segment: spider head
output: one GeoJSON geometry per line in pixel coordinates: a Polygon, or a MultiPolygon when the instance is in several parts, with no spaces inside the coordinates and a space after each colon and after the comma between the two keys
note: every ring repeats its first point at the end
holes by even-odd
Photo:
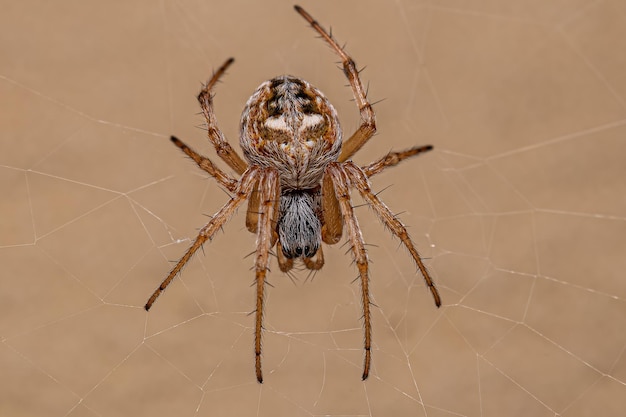
{"type": "Polygon", "coordinates": [[[313,194],[308,191],[297,191],[283,194],[280,199],[280,204],[278,226],[278,233],[283,253],[288,259],[303,257],[310,258],[315,255],[321,243],[321,224],[315,212],[314,207],[315,202],[313,194]]]}
{"type": "Polygon", "coordinates": [[[242,115],[240,144],[248,161],[253,164],[275,167],[279,170],[283,187],[289,189],[302,189],[313,188],[319,183],[325,166],[330,162],[337,160],[341,147],[341,131],[335,109],[321,92],[304,80],[290,76],[280,76],[262,83],[248,101],[242,115]]]}

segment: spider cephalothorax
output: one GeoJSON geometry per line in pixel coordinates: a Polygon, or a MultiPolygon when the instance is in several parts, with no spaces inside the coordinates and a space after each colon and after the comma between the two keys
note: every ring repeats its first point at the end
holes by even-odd
{"type": "Polygon", "coordinates": [[[208,136],[217,153],[240,177],[235,179],[218,168],[207,158],[194,151],[177,138],[171,137],[174,143],[233,195],[200,231],[195,241],[146,303],[145,309],[149,310],[157,298],[201,246],[215,235],[240,205],[247,201],[246,228],[257,236],[255,263],[256,292],[255,329],[255,366],[257,380],[262,383],[261,344],[265,282],[270,262],[270,252],[275,245],[279,268],[284,272],[290,271],[298,259],[310,270],[319,270],[324,264],[322,243],[335,244],[340,240],[344,228],[360,277],[365,339],[364,343],[365,357],[362,379],[368,378],[371,362],[371,325],[368,258],[359,225],[351,204],[350,189],[355,188],[392,233],[400,238],[423,275],[437,306],[441,304],[440,297],[428,272],[401,222],[372,191],[368,178],[409,157],[431,150],[431,146],[414,147],[401,152],[392,152],[365,167],[358,166],[349,160],[373,135],[376,129],[374,113],[367,99],[354,62],[330,35],[302,8],[295,6],[296,10],[331,47],[340,58],[361,116],[361,124],[355,133],[344,143],[335,109],[321,92],[304,80],[290,76],[281,76],[262,83],[247,102],[241,118],[240,143],[246,162],[233,149],[218,128],[213,109],[213,87],[233,62],[232,58],[226,61],[208,82],[198,97],[207,125],[208,136]]]}

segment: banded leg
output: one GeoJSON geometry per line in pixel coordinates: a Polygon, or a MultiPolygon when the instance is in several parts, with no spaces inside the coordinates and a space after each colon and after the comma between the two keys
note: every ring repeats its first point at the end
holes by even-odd
{"type": "Polygon", "coordinates": [[[322,230],[322,241],[330,245],[337,243],[341,238],[343,230],[341,212],[331,177],[325,174],[322,181],[322,230]]]}
{"type": "Polygon", "coordinates": [[[198,100],[202,109],[206,122],[207,132],[209,140],[214,147],[219,157],[226,162],[231,169],[241,175],[247,167],[247,164],[230,145],[221,131],[218,127],[216,118],[213,107],[213,89],[215,85],[230,65],[234,62],[234,58],[229,58],[213,75],[198,95],[198,100]]]}
{"type": "Polygon", "coordinates": [[[258,183],[254,188],[249,198],[248,202],[248,206],[246,214],[246,227],[249,232],[253,233],[257,233],[258,222],[259,202],[259,198],[258,183]]]}
{"type": "Polygon", "coordinates": [[[193,255],[206,241],[211,239],[214,235],[233,215],[237,207],[243,203],[249,195],[255,182],[257,181],[256,176],[259,167],[252,167],[244,172],[234,191],[234,195],[211,219],[200,231],[195,241],[170,272],[169,274],[148,300],[144,308],[147,312],[156,300],[187,263],[193,255]]]}
{"type": "Polygon", "coordinates": [[[172,135],[171,141],[193,160],[194,160],[199,167],[208,173],[217,180],[217,182],[231,192],[235,192],[237,184],[237,180],[236,180],[215,166],[211,160],[199,154],[179,139],[173,136],[172,135]]]}
{"type": "Polygon", "coordinates": [[[261,359],[261,341],[263,326],[263,311],[264,291],[267,272],[269,269],[270,251],[274,243],[273,239],[275,214],[278,210],[280,191],[279,173],[273,168],[265,168],[261,170],[258,186],[259,194],[259,207],[257,233],[257,242],[255,266],[256,276],[256,301],[255,324],[255,364],[256,376],[259,383],[263,382],[261,359]]]}
{"type": "Polygon", "coordinates": [[[361,291],[364,325],[364,347],[365,353],[364,366],[362,378],[364,380],[368,377],[371,363],[371,315],[370,308],[368,258],[366,253],[365,246],[360,228],[352,206],[349,192],[350,180],[341,163],[330,163],[326,169],[325,175],[330,175],[333,182],[335,191],[341,210],[342,217],[347,230],[348,238],[350,242],[355,262],[358,268],[361,285],[361,291]]]}
{"type": "Polygon", "coordinates": [[[370,205],[384,224],[390,229],[393,234],[399,237],[402,242],[406,247],[419,268],[424,279],[431,292],[437,307],[441,306],[441,299],[437,289],[417,250],[414,246],[405,227],[389,209],[372,191],[366,175],[357,165],[350,161],[343,165],[346,173],[353,186],[357,189],[362,196],[370,205]]]}
{"type": "Polygon", "coordinates": [[[348,80],[361,116],[361,123],[358,129],[348,140],[343,143],[341,153],[338,159],[339,163],[345,161],[351,158],[373,135],[376,131],[375,115],[371,105],[366,98],[366,92],[359,78],[359,73],[353,60],[339,45],[330,34],[301,7],[296,5],[295,9],[329,45],[342,60],[343,71],[348,80]]]}

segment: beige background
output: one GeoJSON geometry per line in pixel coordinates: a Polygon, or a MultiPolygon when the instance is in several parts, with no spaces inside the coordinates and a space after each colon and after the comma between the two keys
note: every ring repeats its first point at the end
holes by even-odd
{"type": "Polygon", "coordinates": [[[361,382],[362,336],[356,272],[344,245],[327,249],[325,268],[310,279],[303,270],[293,283],[279,271],[271,274],[264,345],[265,384],[256,384],[253,371],[253,274],[251,270],[254,237],[245,230],[242,212],[192,262],[147,315],[141,306],[208,218],[228,196],[167,141],[174,133],[216,160],[204,135],[195,97],[203,80],[230,55],[237,60],[217,90],[216,107],[222,130],[236,144],[240,110],[255,86],[279,73],[297,74],[321,88],[336,106],[347,133],[358,125],[358,115],[335,57],[285,1],[121,1],[3,2],[0,18],[1,41],[0,242],[0,415],[7,416],[531,416],[617,416],[626,410],[626,255],[626,52],[626,7],[624,1],[412,1],[306,1],[301,4],[336,35],[361,67],[377,112],[379,133],[354,160],[364,164],[392,150],[430,142],[436,149],[374,179],[374,188],[407,225],[435,277],[445,305],[437,310],[407,254],[364,206],[357,209],[369,247],[374,314],[374,367],[369,381],[361,382]]]}

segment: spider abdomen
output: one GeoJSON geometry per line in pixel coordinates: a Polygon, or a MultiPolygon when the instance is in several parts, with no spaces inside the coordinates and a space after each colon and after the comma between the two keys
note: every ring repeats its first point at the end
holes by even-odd
{"type": "Polygon", "coordinates": [[[281,189],[286,190],[296,190],[311,189],[318,186],[327,164],[337,160],[341,150],[342,138],[337,113],[323,93],[302,79],[286,75],[277,77],[262,83],[248,101],[242,114],[240,144],[247,160],[252,164],[277,168],[281,178],[281,189]]]}

